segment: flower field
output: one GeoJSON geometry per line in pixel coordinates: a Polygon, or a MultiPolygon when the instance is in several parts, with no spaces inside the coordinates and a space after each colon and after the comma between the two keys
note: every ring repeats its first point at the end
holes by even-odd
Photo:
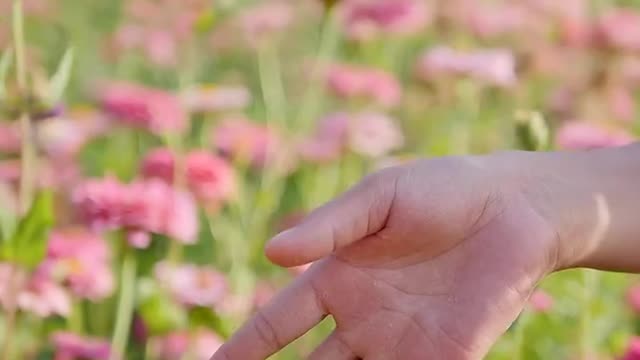
{"type": "MultiPolygon", "coordinates": [[[[0,0],[0,359],[77,360],[207,360],[237,326],[305,268],[282,269],[270,264],[261,251],[270,237],[300,221],[310,211],[348,189],[368,173],[418,158],[520,149],[534,151],[591,149],[632,143],[640,133],[640,0],[107,0],[0,0]]],[[[640,277],[573,269],[552,276],[532,295],[529,305],[489,355],[488,359],[640,360],[640,277]]],[[[333,326],[330,318],[273,359],[303,359],[333,326]]]]}

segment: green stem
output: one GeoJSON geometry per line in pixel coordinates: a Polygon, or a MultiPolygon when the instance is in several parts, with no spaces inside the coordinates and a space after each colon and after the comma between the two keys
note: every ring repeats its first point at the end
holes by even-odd
{"type": "Polygon", "coordinates": [[[117,309],[116,320],[112,337],[112,352],[109,360],[114,360],[122,358],[125,353],[128,341],[130,328],[133,316],[136,279],[136,258],[133,250],[126,247],[121,271],[120,296],[117,309]]]}
{"type": "Polygon", "coordinates": [[[71,331],[77,334],[84,334],[84,322],[83,305],[81,301],[75,301],[72,307],[72,311],[68,319],[68,326],[71,331]]]}
{"type": "Polygon", "coordinates": [[[579,349],[580,358],[589,358],[592,354],[592,343],[591,345],[592,338],[591,330],[592,316],[591,303],[593,299],[593,295],[596,291],[599,283],[598,274],[592,270],[581,270],[582,278],[582,294],[581,305],[582,309],[580,313],[580,323],[579,328],[580,332],[579,349]]]}

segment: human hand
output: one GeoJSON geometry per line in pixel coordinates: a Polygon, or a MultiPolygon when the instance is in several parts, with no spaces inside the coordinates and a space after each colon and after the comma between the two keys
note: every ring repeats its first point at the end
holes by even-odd
{"type": "Polygon", "coordinates": [[[446,158],[420,161],[374,174],[338,199],[313,212],[302,224],[277,236],[267,246],[267,256],[276,263],[285,266],[294,266],[316,261],[314,265],[262,309],[213,356],[212,360],[261,360],[276,352],[311,328],[329,314],[336,320],[336,329],[309,357],[314,360],[369,359],[480,359],[516,318],[537,282],[556,267],[559,253],[556,230],[538,207],[539,200],[532,202],[528,176],[510,172],[519,158],[505,155],[498,162],[495,157],[446,158]]]}

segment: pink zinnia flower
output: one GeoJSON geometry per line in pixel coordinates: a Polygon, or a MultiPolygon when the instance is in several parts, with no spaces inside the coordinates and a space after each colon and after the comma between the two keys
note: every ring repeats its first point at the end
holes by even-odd
{"type": "Polygon", "coordinates": [[[255,123],[243,118],[228,118],[221,121],[219,125],[214,129],[213,136],[213,141],[214,145],[219,151],[228,156],[248,163],[255,167],[262,168],[267,162],[279,157],[283,150],[281,141],[274,131],[263,125],[255,123]]]}
{"type": "Polygon", "coordinates": [[[425,52],[418,62],[417,67],[418,76],[423,80],[428,81],[441,77],[454,76],[466,76],[479,81],[495,86],[508,87],[514,85],[516,81],[516,63],[515,58],[512,52],[506,49],[490,49],[480,50],[473,52],[463,52],[453,49],[445,47],[435,47],[425,52]]]}
{"type": "MultiPolygon", "coordinates": [[[[195,196],[211,205],[216,205],[229,199],[232,195],[235,188],[235,184],[233,170],[226,160],[208,152],[201,150],[196,150],[186,154],[184,161],[185,171],[184,175],[187,186],[195,196]]],[[[142,172],[145,177],[152,178],[159,178],[170,184],[174,183],[175,171],[175,158],[169,149],[163,148],[159,148],[148,153],[143,162],[142,168],[142,172]]]]}
{"type": "Polygon", "coordinates": [[[640,337],[635,337],[631,339],[631,340],[627,350],[625,354],[621,359],[622,360],[640,360],[640,337]]]}
{"type": "Polygon", "coordinates": [[[627,133],[620,130],[615,130],[595,124],[584,122],[573,121],[565,124],[558,130],[557,137],[557,143],[560,148],[564,149],[573,150],[620,146],[629,144],[634,141],[634,137],[627,133]]]}
{"type": "Polygon", "coordinates": [[[395,106],[400,102],[402,95],[402,89],[398,81],[392,74],[380,69],[370,68],[347,64],[337,64],[330,67],[327,76],[327,83],[330,90],[337,96],[348,100],[356,98],[360,98],[369,100],[386,107],[391,107],[395,106]]]}
{"type": "Polygon", "coordinates": [[[266,1],[258,4],[243,11],[239,16],[237,20],[240,28],[247,40],[252,45],[256,45],[273,35],[281,32],[287,29],[293,21],[294,13],[290,5],[284,2],[278,1],[266,1]]]}
{"type": "Polygon", "coordinates": [[[554,304],[554,299],[546,292],[537,288],[529,298],[529,304],[532,310],[539,313],[548,313],[553,308],[554,304]]]}
{"type": "Polygon", "coordinates": [[[17,299],[18,307],[23,310],[34,314],[40,317],[48,317],[53,315],[68,316],[71,310],[71,299],[68,293],[59,285],[50,278],[50,274],[39,274],[37,273],[28,280],[25,287],[19,293],[17,299]]]}
{"type": "Polygon", "coordinates": [[[338,113],[327,116],[321,120],[315,133],[310,137],[302,141],[299,148],[302,158],[307,161],[314,162],[326,162],[336,160],[346,149],[349,124],[348,114],[338,113]]]}
{"type": "Polygon", "coordinates": [[[193,243],[196,239],[198,228],[197,210],[192,197],[188,194],[175,189],[161,180],[153,179],[124,184],[110,178],[98,180],[89,180],[79,186],[72,195],[72,200],[78,209],[79,217],[86,223],[96,230],[108,230],[123,229],[127,231],[130,243],[135,247],[147,247],[150,240],[148,233],[157,233],[166,235],[185,243],[193,243]]]}
{"type": "Polygon", "coordinates": [[[147,32],[144,37],[143,46],[148,59],[153,63],[160,66],[171,67],[178,65],[178,40],[168,29],[154,29],[154,30],[147,32]]]}
{"type": "Polygon", "coordinates": [[[57,332],[52,335],[51,340],[55,349],[55,360],[72,360],[81,359],[104,360],[110,359],[111,349],[109,342],[101,339],[84,337],[68,332],[57,332]]]}
{"type": "Polygon", "coordinates": [[[185,106],[189,111],[196,112],[215,112],[233,110],[240,110],[245,108],[251,103],[251,94],[247,88],[242,86],[234,86],[228,85],[226,86],[205,86],[188,89],[182,95],[182,99],[185,106]]]}
{"type": "Polygon", "coordinates": [[[161,286],[164,286],[173,297],[179,302],[188,306],[206,306],[210,307],[219,305],[224,298],[227,292],[227,282],[222,274],[210,268],[200,267],[193,265],[174,265],[167,263],[159,263],[155,269],[155,276],[161,286]]]}
{"type": "Polygon", "coordinates": [[[201,329],[191,333],[183,331],[174,332],[164,336],[154,338],[158,346],[155,350],[159,360],[172,360],[187,357],[194,360],[209,360],[211,356],[223,343],[223,339],[216,334],[207,330],[201,329]]]}
{"type": "Polygon", "coordinates": [[[378,113],[370,113],[366,112],[353,115],[350,120],[349,137],[349,145],[352,151],[359,154],[370,157],[380,157],[398,149],[403,146],[404,141],[404,137],[401,131],[393,119],[384,114],[378,113]]]}
{"type": "Polygon", "coordinates": [[[163,134],[168,132],[183,131],[187,125],[188,117],[179,98],[171,93],[162,90],[147,88],[138,85],[125,83],[111,83],[101,89],[100,100],[105,111],[112,116],[126,124],[145,129],[157,134],[163,134]]]}
{"type": "Polygon", "coordinates": [[[356,40],[367,40],[380,34],[387,35],[412,35],[422,31],[425,27],[429,25],[432,19],[432,12],[427,6],[426,2],[421,0],[353,0],[345,2],[344,6],[346,26],[347,33],[350,38],[356,40]]]}
{"type": "Polygon", "coordinates": [[[21,144],[21,139],[20,132],[18,127],[8,123],[0,122],[0,153],[16,153],[20,152],[21,144]]]}
{"type": "Polygon", "coordinates": [[[640,51],[640,14],[634,10],[621,8],[607,13],[600,18],[597,24],[596,31],[596,37],[604,46],[623,51],[640,51]]]}
{"type": "Polygon", "coordinates": [[[114,281],[110,263],[110,249],[102,238],[92,233],[78,229],[66,229],[52,232],[49,239],[47,256],[40,269],[44,271],[52,272],[55,277],[67,283],[74,294],[83,298],[94,300],[102,299],[110,295],[114,288],[114,281]]]}
{"type": "Polygon", "coordinates": [[[632,310],[632,311],[638,315],[640,315],[640,285],[636,285],[631,287],[628,291],[627,296],[628,303],[632,310]]]}

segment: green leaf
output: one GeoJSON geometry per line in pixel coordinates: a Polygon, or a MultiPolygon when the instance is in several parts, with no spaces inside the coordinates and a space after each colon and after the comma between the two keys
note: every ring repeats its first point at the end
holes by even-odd
{"type": "Polygon", "coordinates": [[[537,112],[519,111],[516,115],[516,134],[519,142],[519,146],[524,150],[531,151],[541,151],[548,150],[550,146],[550,130],[542,114],[537,112]]]}
{"type": "Polygon", "coordinates": [[[13,236],[17,221],[17,217],[16,210],[17,206],[15,197],[11,194],[11,190],[5,185],[0,184],[0,241],[3,242],[7,241],[13,236]]]}
{"type": "Polygon", "coordinates": [[[35,268],[42,260],[45,257],[49,233],[54,221],[53,210],[53,195],[51,191],[41,191],[36,197],[31,207],[28,212],[19,222],[16,230],[11,240],[2,244],[1,253],[4,259],[23,266],[29,269],[35,268]]]}
{"type": "Polygon", "coordinates": [[[61,99],[70,80],[73,67],[74,57],[75,52],[73,48],[68,48],[60,62],[56,71],[50,80],[49,86],[50,90],[48,100],[50,105],[57,103],[61,99]]]}
{"type": "Polygon", "coordinates": [[[6,96],[6,81],[8,76],[9,70],[11,66],[13,57],[13,52],[11,48],[8,48],[2,55],[0,59],[0,100],[6,96]]]}
{"type": "Polygon", "coordinates": [[[185,310],[163,294],[159,292],[143,300],[138,307],[139,314],[143,319],[150,334],[157,335],[165,334],[174,330],[186,327],[188,323],[188,319],[185,310]]]}

